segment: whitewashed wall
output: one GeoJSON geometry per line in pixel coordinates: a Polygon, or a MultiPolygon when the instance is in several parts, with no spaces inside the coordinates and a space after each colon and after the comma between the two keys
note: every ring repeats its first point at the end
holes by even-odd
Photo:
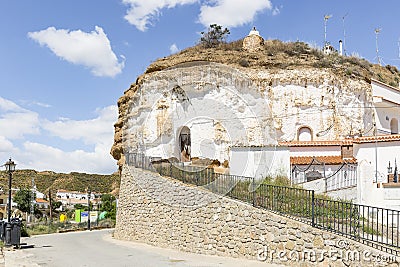
{"type": "Polygon", "coordinates": [[[278,175],[282,175],[290,178],[290,162],[289,149],[286,147],[278,147],[235,147],[231,148],[231,153],[230,174],[235,175],[251,177],[256,177],[258,180],[269,176],[274,177],[278,175]]]}
{"type": "Polygon", "coordinates": [[[377,174],[378,182],[387,182],[387,168],[390,160],[392,166],[394,171],[394,162],[396,158],[400,172],[400,141],[392,141],[388,142],[384,142],[359,143],[354,143],[353,147],[354,151],[354,155],[357,159],[358,163],[364,161],[370,164],[374,168],[365,174],[371,182],[375,182],[375,170],[377,170],[378,176],[377,174]],[[375,151],[377,152],[377,166],[376,162],[375,151]]]}
{"type": "MultiPolygon", "coordinates": [[[[372,80],[371,83],[374,100],[374,113],[376,119],[376,123],[378,130],[378,134],[391,134],[391,128],[390,123],[393,118],[397,119],[398,122],[400,122],[400,115],[399,111],[400,103],[400,92],[399,88],[395,88],[384,84],[374,80],[372,80]]],[[[396,130],[399,132],[399,129],[396,130]]]]}
{"type": "MultiPolygon", "coordinates": [[[[391,209],[400,210],[400,187],[389,188],[382,186],[382,182],[375,183],[375,175],[374,177],[375,169],[375,163],[365,159],[359,162],[358,175],[357,198],[357,203],[367,205],[378,207],[391,209]]],[[[379,158],[380,154],[382,159],[383,155],[379,152],[378,157],[379,158]]],[[[371,149],[366,150],[362,152],[370,151],[371,153],[371,149]]],[[[380,179],[384,182],[387,181],[384,179],[380,179]]],[[[379,168],[379,162],[378,165],[379,168]]]]}
{"type": "Polygon", "coordinates": [[[335,146],[308,146],[296,147],[294,146],[290,147],[290,153],[292,157],[307,156],[340,156],[341,154],[341,147],[342,146],[339,145],[335,146]]]}

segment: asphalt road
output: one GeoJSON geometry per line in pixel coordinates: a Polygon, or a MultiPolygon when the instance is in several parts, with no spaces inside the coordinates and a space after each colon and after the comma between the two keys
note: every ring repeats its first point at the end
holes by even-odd
{"type": "Polygon", "coordinates": [[[21,249],[12,251],[5,251],[5,267],[20,267],[24,266],[35,267],[39,266],[60,267],[100,266],[115,267],[123,266],[132,267],[141,267],[154,266],[161,267],[166,266],[185,267],[189,266],[208,267],[222,266],[239,267],[277,266],[263,262],[212,256],[208,256],[182,252],[170,249],[159,248],[140,243],[116,240],[112,238],[112,230],[102,230],[55,234],[35,236],[28,238],[21,238],[21,241],[28,244],[21,249]]]}

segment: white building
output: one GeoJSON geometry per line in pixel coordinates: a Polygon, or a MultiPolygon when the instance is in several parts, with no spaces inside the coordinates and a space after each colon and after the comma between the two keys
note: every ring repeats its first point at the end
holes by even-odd
{"type": "MultiPolygon", "coordinates": [[[[87,202],[88,193],[84,192],[72,191],[70,191],[59,189],[56,194],[56,197],[57,201],[61,201],[63,205],[66,204],[88,203],[87,202]]],[[[90,198],[92,201],[95,197],[95,194],[92,192],[91,191],[90,198]]]]}
{"type": "Polygon", "coordinates": [[[373,103],[375,119],[377,130],[377,134],[399,134],[400,106],[400,92],[399,88],[393,87],[373,79],[372,78],[371,82],[373,98],[373,103]]]}
{"type": "Polygon", "coordinates": [[[268,176],[272,177],[281,176],[290,177],[290,159],[288,147],[279,145],[277,146],[243,147],[243,146],[231,148],[230,165],[230,174],[234,175],[250,177],[254,177],[257,179],[262,179],[268,176]]]}

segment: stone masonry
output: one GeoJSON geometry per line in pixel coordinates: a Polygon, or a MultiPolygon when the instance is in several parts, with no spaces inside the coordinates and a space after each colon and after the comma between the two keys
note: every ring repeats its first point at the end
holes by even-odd
{"type": "Polygon", "coordinates": [[[116,239],[131,240],[142,242],[156,246],[177,249],[187,252],[244,258],[295,266],[399,266],[399,258],[335,234],[319,230],[311,226],[261,209],[255,208],[250,205],[211,193],[201,188],[184,184],[173,179],[162,177],[157,174],[124,165],[122,169],[121,187],[115,234],[116,239]]]}

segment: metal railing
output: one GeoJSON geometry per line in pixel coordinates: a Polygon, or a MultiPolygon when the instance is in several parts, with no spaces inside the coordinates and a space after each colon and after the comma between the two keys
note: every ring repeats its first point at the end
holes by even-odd
{"type": "Polygon", "coordinates": [[[216,173],[211,168],[191,166],[185,166],[181,163],[173,163],[166,161],[153,162],[152,158],[140,154],[132,153],[126,156],[126,163],[131,166],[157,172],[164,176],[169,176],[185,183],[201,186],[215,193],[220,194],[249,203],[256,207],[266,209],[295,219],[321,229],[331,231],[393,254],[400,255],[399,231],[400,223],[400,211],[346,202],[327,199],[323,196],[317,196],[314,191],[299,188],[257,183],[254,178],[216,173]]]}
{"type": "Polygon", "coordinates": [[[304,166],[305,165],[293,165],[291,172],[291,182],[294,184],[301,184],[309,182],[315,180],[320,179],[324,179],[326,186],[325,191],[330,191],[339,190],[345,188],[353,187],[357,186],[357,168],[356,164],[345,162],[343,163],[334,170],[330,170],[334,166],[329,166],[315,158],[312,158],[310,162],[304,166]],[[314,176],[316,177],[309,177],[314,176]]]}

